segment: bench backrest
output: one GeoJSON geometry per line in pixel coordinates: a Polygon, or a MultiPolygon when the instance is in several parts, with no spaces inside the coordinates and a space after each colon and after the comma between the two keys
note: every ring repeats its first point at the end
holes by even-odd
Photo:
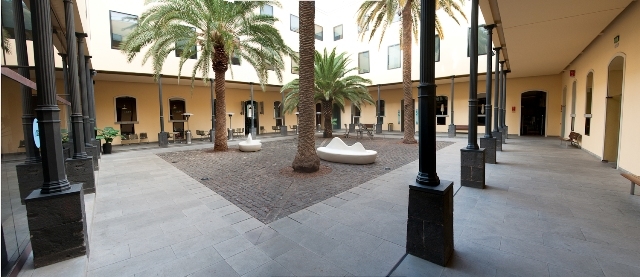
{"type": "Polygon", "coordinates": [[[581,135],[581,134],[575,132],[571,132],[569,135],[569,137],[570,139],[575,140],[577,141],[581,135]]]}

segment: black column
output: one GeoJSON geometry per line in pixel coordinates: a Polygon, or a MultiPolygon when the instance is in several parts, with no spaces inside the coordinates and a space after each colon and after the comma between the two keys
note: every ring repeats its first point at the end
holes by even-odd
{"type": "Polygon", "coordinates": [[[159,106],[160,118],[159,116],[160,124],[160,132],[158,135],[158,142],[160,147],[168,147],[168,135],[165,131],[164,126],[163,103],[162,81],[162,76],[160,73],[157,78],[159,91],[159,106]]]}
{"type": "Polygon", "coordinates": [[[468,144],[465,148],[470,150],[475,149],[479,149],[477,142],[477,83],[478,61],[478,0],[472,0],[471,24],[469,44],[470,68],[469,103],[468,138],[468,144]]]}
{"type": "Polygon", "coordinates": [[[415,182],[410,183],[409,194],[406,249],[407,253],[440,265],[445,267],[453,252],[453,182],[440,180],[436,172],[436,115],[435,94],[436,90],[435,79],[435,22],[436,0],[421,0],[420,19],[420,83],[418,87],[419,121],[419,172],[415,182]]]}
{"type": "Polygon", "coordinates": [[[456,130],[454,122],[454,99],[455,79],[455,75],[452,75],[451,78],[450,101],[449,112],[451,117],[450,118],[450,124],[448,127],[448,137],[455,137],[456,135],[456,130]]]}
{"type": "Polygon", "coordinates": [[[210,140],[212,143],[215,139],[215,102],[214,83],[214,79],[209,79],[210,83],[211,105],[211,125],[210,136],[210,140]]]}
{"type": "MultiPolygon", "coordinates": [[[[33,133],[33,122],[35,115],[31,113],[35,107],[35,102],[33,104],[31,88],[21,84],[22,106],[23,113],[22,118],[23,132],[25,144],[26,158],[25,163],[32,163],[39,162],[41,159],[40,154],[35,145],[33,133]]],[[[30,80],[30,73],[27,67],[29,66],[27,49],[26,44],[26,38],[22,0],[12,0],[13,8],[15,41],[17,61],[19,66],[18,73],[24,77],[30,80]]]]}
{"type": "Polygon", "coordinates": [[[503,105],[502,103],[503,108],[502,113],[503,113],[502,118],[502,124],[504,131],[504,140],[505,142],[508,137],[508,127],[506,124],[506,111],[507,109],[506,105],[507,85],[507,74],[511,72],[510,71],[503,68],[503,80],[502,78],[503,86],[503,95],[502,99],[503,105]]]}
{"type": "Polygon", "coordinates": [[[486,99],[485,112],[486,116],[485,121],[485,138],[492,138],[491,128],[492,124],[492,107],[491,103],[492,97],[492,44],[492,33],[495,26],[494,23],[490,25],[486,25],[485,28],[487,31],[487,44],[486,48],[487,55],[486,86],[486,99]]]}
{"type": "Polygon", "coordinates": [[[504,65],[505,61],[500,61],[501,68],[500,71],[500,88],[499,92],[500,96],[499,109],[498,114],[499,112],[499,127],[498,127],[501,132],[503,132],[503,128],[504,126],[503,122],[504,112],[503,114],[504,106],[504,77],[504,69],[505,71],[504,65]]]}
{"type": "MultiPolygon", "coordinates": [[[[92,126],[92,136],[95,141],[96,131],[95,129],[97,126],[96,108],[95,101],[95,83],[94,79],[97,74],[97,71],[91,68],[90,73],[90,86],[89,95],[91,108],[90,111],[91,111],[90,116],[91,116],[93,125],[92,126]]],[[[99,142],[97,145],[99,146],[99,142]]],[[[100,152],[99,150],[98,153],[100,152]]]]}
{"type": "Polygon", "coordinates": [[[84,141],[86,147],[93,147],[93,144],[91,142],[91,126],[89,117],[87,84],[86,82],[87,78],[86,75],[87,73],[85,67],[84,39],[88,35],[85,33],[75,33],[77,38],[78,48],[78,60],[77,60],[79,67],[78,73],[80,80],[80,89],[82,105],[83,124],[84,130],[84,141]]]}
{"type": "MultiPolygon", "coordinates": [[[[252,110],[251,119],[250,117],[251,123],[251,128],[249,132],[252,136],[252,137],[254,140],[256,136],[256,132],[254,124],[255,124],[256,109],[256,105],[254,103],[254,97],[253,84],[254,83],[250,82],[250,99],[252,110]]],[[[242,108],[245,109],[245,107],[242,108]]]]}
{"type": "Polygon", "coordinates": [[[501,47],[497,47],[493,49],[496,51],[495,70],[495,96],[493,110],[494,115],[493,122],[493,132],[499,132],[499,111],[500,103],[499,101],[501,92],[500,89],[500,77],[501,73],[500,68],[500,55],[501,47]]]}
{"type": "Polygon", "coordinates": [[[95,146],[94,139],[95,141],[95,132],[93,131],[95,126],[95,115],[94,106],[92,105],[93,101],[92,84],[92,78],[91,73],[90,60],[93,56],[85,56],[85,75],[86,79],[85,84],[86,82],[87,102],[83,104],[87,106],[89,121],[89,126],[88,130],[89,136],[89,140],[88,142],[95,146]]]}
{"type": "Polygon", "coordinates": [[[73,158],[86,158],[87,154],[85,148],[84,129],[82,110],[81,94],[79,84],[83,80],[79,80],[79,73],[78,68],[79,64],[84,64],[84,58],[82,63],[78,63],[77,46],[75,35],[75,26],[73,1],[69,0],[64,1],[65,7],[66,39],[67,44],[68,88],[67,93],[70,97],[72,109],[71,119],[72,125],[73,150],[74,150],[73,158]]]}

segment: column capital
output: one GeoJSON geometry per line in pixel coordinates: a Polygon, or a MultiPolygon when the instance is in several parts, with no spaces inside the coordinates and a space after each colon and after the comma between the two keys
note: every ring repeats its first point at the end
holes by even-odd
{"type": "Polygon", "coordinates": [[[89,36],[85,33],[75,32],[75,36],[77,37],[79,41],[84,38],[88,37],[89,36]]]}
{"type": "Polygon", "coordinates": [[[503,60],[498,62],[502,64],[502,65],[507,61],[503,60]]]}
{"type": "Polygon", "coordinates": [[[93,57],[89,55],[85,55],[85,58],[87,61],[93,57]]]}
{"type": "Polygon", "coordinates": [[[507,73],[511,73],[511,71],[509,68],[508,70],[504,70],[505,74],[507,73]]]}
{"type": "Polygon", "coordinates": [[[58,56],[59,54],[62,58],[66,58],[67,56],[67,54],[65,53],[58,53],[58,56]]]}
{"type": "Polygon", "coordinates": [[[484,28],[490,31],[497,26],[495,25],[497,24],[488,24],[490,25],[485,25],[484,28]]]}
{"type": "Polygon", "coordinates": [[[494,47],[493,50],[500,51],[502,48],[503,47],[494,47]]]}
{"type": "Polygon", "coordinates": [[[97,75],[98,72],[94,69],[91,69],[90,72],[90,73],[93,78],[96,74],[97,75]]]}

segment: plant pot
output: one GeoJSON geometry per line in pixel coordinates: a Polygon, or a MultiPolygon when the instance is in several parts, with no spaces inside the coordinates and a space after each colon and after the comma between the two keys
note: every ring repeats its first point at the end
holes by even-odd
{"type": "Polygon", "coordinates": [[[102,153],[105,154],[111,154],[112,152],[112,144],[110,143],[104,143],[102,146],[102,153]]]}

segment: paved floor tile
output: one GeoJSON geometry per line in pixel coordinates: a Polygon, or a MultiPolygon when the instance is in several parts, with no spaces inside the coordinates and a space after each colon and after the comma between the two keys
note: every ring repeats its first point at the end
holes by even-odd
{"type": "Polygon", "coordinates": [[[296,247],[280,256],[275,259],[275,261],[284,266],[288,270],[296,276],[344,276],[349,273],[344,270],[339,268],[323,258],[306,249],[299,246],[296,247]]]}
{"type": "Polygon", "coordinates": [[[215,245],[214,246],[221,256],[226,259],[235,255],[249,248],[253,247],[253,244],[243,236],[238,236],[224,241],[215,245]]]}
{"type": "Polygon", "coordinates": [[[227,261],[222,261],[208,267],[191,274],[187,276],[191,277],[238,277],[240,276],[230,265],[225,262],[227,261]]]}
{"type": "Polygon", "coordinates": [[[265,264],[250,272],[241,277],[254,277],[275,276],[295,276],[281,265],[274,261],[270,261],[265,264]]]}
{"type": "Polygon", "coordinates": [[[252,247],[236,255],[226,259],[226,261],[238,274],[243,275],[273,260],[266,255],[266,254],[256,247],[252,247]]]}

